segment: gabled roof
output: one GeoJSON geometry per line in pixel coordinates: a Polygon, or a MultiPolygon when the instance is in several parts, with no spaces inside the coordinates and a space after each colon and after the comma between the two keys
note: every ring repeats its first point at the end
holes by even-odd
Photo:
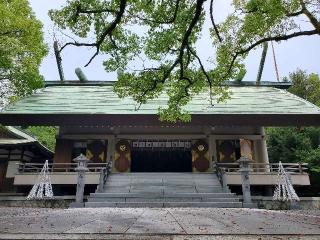
{"type": "Polygon", "coordinates": [[[49,156],[53,157],[53,152],[50,150],[45,146],[38,141],[38,140],[15,127],[9,126],[1,126],[0,141],[0,146],[13,146],[28,145],[32,145],[36,146],[39,150],[49,156]]]}
{"type": "MultiPolygon", "coordinates": [[[[167,96],[163,94],[158,99],[150,100],[146,104],[142,105],[138,111],[135,110],[136,104],[131,98],[120,99],[113,91],[113,86],[109,85],[80,86],[76,85],[63,85],[61,86],[53,86],[47,87],[30,96],[23,99],[6,108],[0,115],[0,123],[13,122],[17,125],[17,120],[22,121],[30,121],[37,124],[43,124],[47,125],[54,124],[58,125],[63,124],[102,124],[100,123],[111,124],[107,121],[111,119],[117,120],[129,116],[132,120],[149,117],[156,119],[159,107],[166,107],[167,96]]],[[[222,103],[217,103],[213,106],[210,105],[209,96],[208,92],[204,92],[193,98],[191,102],[184,108],[194,116],[193,120],[200,117],[209,121],[211,118],[213,124],[223,123],[237,125],[237,117],[240,124],[244,124],[246,118],[248,125],[253,124],[249,118],[254,118],[262,124],[267,125],[320,125],[320,109],[314,105],[284,90],[272,87],[256,86],[242,86],[240,87],[230,87],[232,94],[230,99],[222,103]],[[230,122],[224,122],[227,120],[233,120],[230,122]],[[270,121],[262,121],[268,119],[270,121]]]]}
{"type": "Polygon", "coordinates": [[[16,128],[10,126],[4,127],[6,126],[1,126],[0,141],[0,145],[11,145],[20,144],[33,143],[37,141],[37,140],[21,131],[16,128]]]}

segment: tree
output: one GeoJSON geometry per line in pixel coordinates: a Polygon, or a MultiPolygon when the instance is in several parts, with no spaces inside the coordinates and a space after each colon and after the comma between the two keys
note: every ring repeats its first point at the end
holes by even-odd
{"type": "Polygon", "coordinates": [[[25,132],[32,135],[36,137],[39,142],[43,144],[47,147],[52,151],[56,150],[55,149],[56,141],[56,136],[58,132],[58,128],[56,127],[37,126],[31,126],[24,129],[25,132]]]}
{"type": "MultiPolygon", "coordinates": [[[[289,73],[289,78],[292,83],[292,85],[289,89],[289,93],[290,92],[302,98],[307,100],[312,103],[320,107],[320,82],[319,75],[314,73],[308,74],[304,71],[299,69],[297,71],[290,74],[289,73]]],[[[288,78],[284,80],[288,81],[288,78]]]]}
{"type": "MultiPolygon", "coordinates": [[[[304,162],[308,163],[311,171],[320,173],[320,128],[314,127],[297,128],[287,127],[285,128],[267,128],[268,142],[268,149],[269,157],[271,162],[304,162]]],[[[287,90],[290,92],[320,107],[320,79],[318,75],[314,73],[309,74],[299,69],[296,71],[289,74],[289,77],[284,80],[292,82],[292,86],[287,90]]]]}
{"type": "Polygon", "coordinates": [[[302,128],[283,127],[279,128],[267,128],[268,153],[270,162],[278,163],[279,161],[288,163],[308,163],[309,167],[312,172],[320,172],[320,128],[312,127],[302,128]]]}
{"type": "Polygon", "coordinates": [[[156,0],[142,1],[116,0],[112,1],[104,0],[69,0],[66,6],[60,10],[50,11],[51,19],[62,29],[69,29],[79,38],[61,45],[60,52],[68,46],[85,47],[95,48],[95,52],[86,65],[90,64],[100,52],[108,55],[104,63],[106,71],[118,71],[118,80],[115,85],[115,90],[120,97],[131,96],[138,103],[138,107],[149,99],[155,98],[165,91],[169,97],[167,108],[160,110],[160,119],[174,122],[178,120],[189,121],[190,117],[183,108],[198,92],[208,89],[212,104],[227,99],[229,95],[229,89],[222,84],[227,80],[241,80],[245,72],[243,61],[249,52],[264,43],[270,41],[281,41],[301,36],[320,35],[320,30],[318,0],[233,0],[234,13],[228,16],[222,24],[216,25],[214,18],[214,1],[210,0],[206,6],[206,0],[156,0]],[[206,68],[205,60],[199,55],[195,46],[201,35],[201,31],[209,31],[212,38],[212,43],[216,50],[211,68],[206,68]],[[299,20],[303,15],[311,26],[300,25],[299,20]],[[210,29],[204,29],[206,17],[211,23],[210,29]],[[134,63],[141,66],[133,68],[134,63]],[[93,35],[96,41],[90,40],[93,35]]]}
{"type": "Polygon", "coordinates": [[[31,93],[32,90],[43,86],[43,79],[39,72],[39,66],[43,58],[47,53],[47,48],[43,39],[42,26],[41,22],[36,19],[34,14],[31,9],[27,0],[0,0],[0,21],[1,25],[0,32],[0,78],[1,84],[14,88],[15,95],[22,96],[31,93]]]}

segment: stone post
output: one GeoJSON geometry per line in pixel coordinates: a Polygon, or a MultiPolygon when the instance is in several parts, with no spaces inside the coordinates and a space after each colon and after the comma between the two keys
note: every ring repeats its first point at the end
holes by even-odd
{"type": "Polygon", "coordinates": [[[250,186],[249,173],[251,170],[249,167],[249,162],[251,162],[248,158],[243,156],[238,161],[240,165],[240,170],[242,183],[243,201],[243,207],[248,208],[252,208],[255,206],[252,202],[250,186]]]}
{"type": "Polygon", "coordinates": [[[70,204],[71,209],[72,208],[75,208],[84,207],[84,203],[83,200],[84,196],[85,178],[85,174],[88,169],[87,166],[89,160],[82,154],[81,153],[78,157],[73,160],[73,161],[77,162],[77,166],[74,170],[78,172],[77,184],[76,195],[76,201],[70,204]]]}
{"type": "Polygon", "coordinates": [[[228,190],[227,179],[226,175],[225,168],[223,168],[221,169],[222,177],[222,186],[225,191],[228,190]]]}
{"type": "Polygon", "coordinates": [[[106,173],[107,175],[106,170],[107,172],[106,168],[102,168],[100,172],[99,182],[98,189],[97,188],[98,192],[103,192],[103,191],[105,187],[104,184],[105,186],[105,180],[104,182],[105,178],[106,173]]]}
{"type": "Polygon", "coordinates": [[[104,186],[103,185],[104,171],[102,168],[100,171],[99,179],[99,183],[97,188],[97,192],[99,192],[99,193],[103,191],[104,186]]]}

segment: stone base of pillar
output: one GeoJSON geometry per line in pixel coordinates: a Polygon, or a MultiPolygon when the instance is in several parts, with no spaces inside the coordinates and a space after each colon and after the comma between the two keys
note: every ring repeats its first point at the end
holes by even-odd
{"type": "Polygon", "coordinates": [[[242,203],[242,207],[245,208],[258,208],[258,207],[256,203],[242,203]]]}
{"type": "Polygon", "coordinates": [[[71,204],[70,202],[69,208],[84,208],[84,203],[72,202],[71,204]]]}

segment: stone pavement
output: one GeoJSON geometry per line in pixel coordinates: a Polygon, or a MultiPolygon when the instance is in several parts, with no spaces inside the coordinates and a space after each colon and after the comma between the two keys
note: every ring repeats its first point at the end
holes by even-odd
{"type": "Polygon", "coordinates": [[[255,209],[230,209],[208,208],[101,208],[69,209],[0,208],[0,239],[175,239],[179,240],[190,239],[311,239],[320,239],[320,211],[275,211],[255,209]]]}

